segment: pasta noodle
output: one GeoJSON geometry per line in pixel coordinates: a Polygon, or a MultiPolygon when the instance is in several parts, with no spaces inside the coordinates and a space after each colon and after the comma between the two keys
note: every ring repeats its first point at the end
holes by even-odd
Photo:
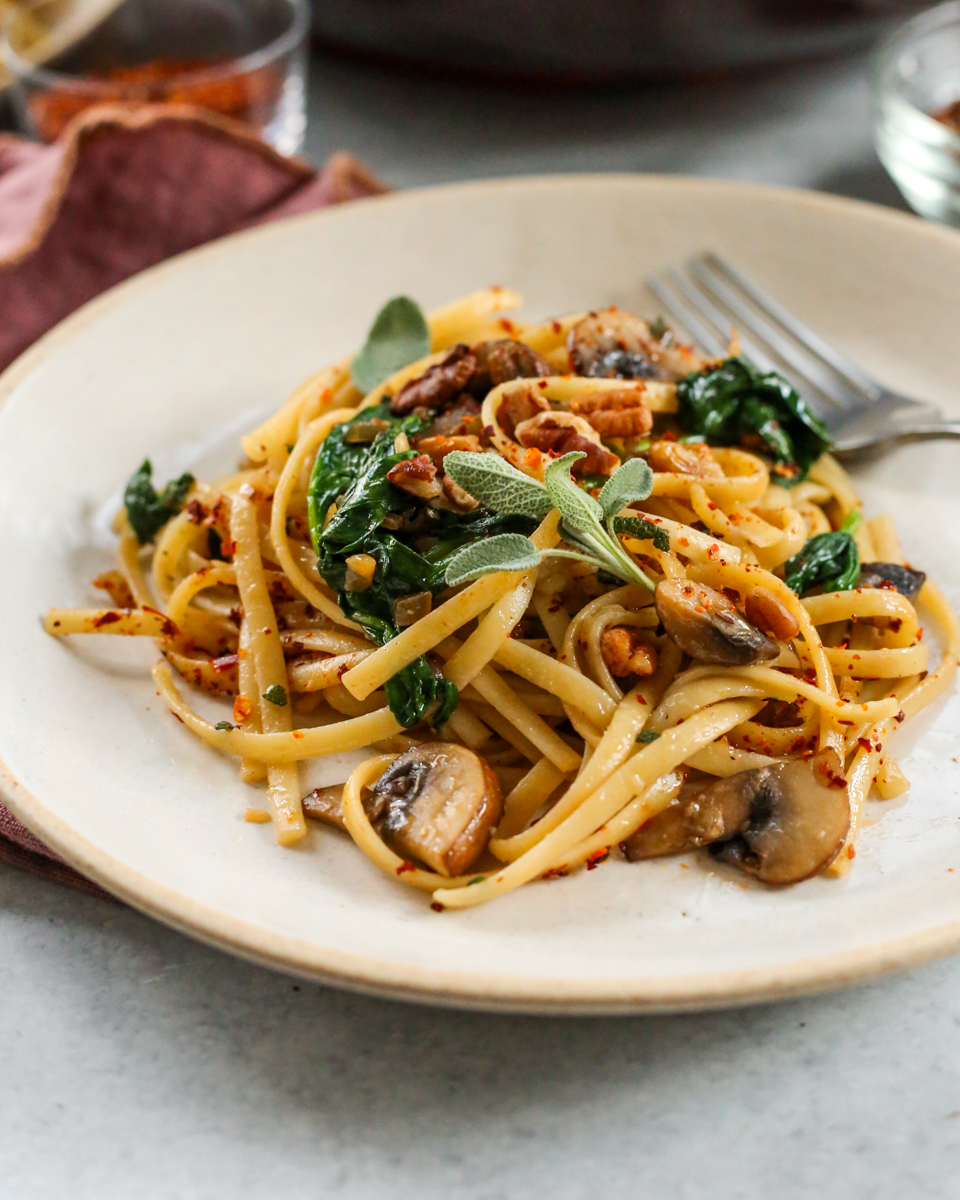
{"type": "Polygon", "coordinates": [[[117,521],[118,570],[97,578],[113,604],[49,610],[44,627],[53,636],[96,633],[153,638],[161,655],[152,676],[167,709],[213,750],[237,759],[243,782],[264,787],[277,842],[288,847],[305,836],[308,815],[338,823],[375,866],[398,882],[431,894],[434,908],[472,908],[536,879],[596,866],[621,850],[632,860],[709,845],[719,858],[771,884],[849,870],[865,803],[903,795],[910,783],[889,748],[896,730],[951,685],[960,655],[960,623],[934,582],[908,565],[891,516],[863,517],[857,490],[799,397],[751,432],[746,409],[734,435],[708,406],[734,376],[742,389],[769,387],[739,356],[708,362],[660,326],[614,309],[524,323],[502,315],[521,302],[506,288],[490,287],[424,317],[405,299],[390,319],[409,321],[402,352],[375,325],[364,353],[391,364],[360,389],[350,357],[315,373],[241,443],[246,462],[212,484],[185,476],[156,492],[146,463],[130,483],[117,521]],[[330,753],[372,748],[346,782],[339,805],[302,796],[299,764],[330,753]],[[206,721],[174,680],[174,674],[225,703],[223,721],[206,721]],[[778,858],[767,860],[774,810],[778,858]],[[811,858],[810,829],[823,844],[811,858]]]}

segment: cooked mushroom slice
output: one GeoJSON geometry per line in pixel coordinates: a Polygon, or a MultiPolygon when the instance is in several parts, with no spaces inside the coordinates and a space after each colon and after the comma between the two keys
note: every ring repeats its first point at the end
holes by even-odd
{"type": "Polygon", "coordinates": [[[341,829],[345,829],[342,807],[343,784],[317,788],[303,797],[302,804],[304,814],[307,818],[322,821],[336,826],[341,829]]]}
{"type": "Polygon", "coordinates": [[[855,585],[858,588],[875,588],[892,587],[912,602],[917,598],[926,578],[925,572],[915,570],[895,563],[874,562],[861,564],[861,573],[855,585]]]}
{"type": "Polygon", "coordinates": [[[370,814],[382,835],[400,852],[415,857],[444,876],[464,874],[484,849],[503,809],[499,779],[483,758],[463,746],[450,743],[429,743],[400,754],[375,785],[370,814]]]}
{"type": "Polygon", "coordinates": [[[568,336],[568,348],[573,369],[579,375],[608,378],[661,378],[661,373],[651,354],[652,335],[648,324],[638,316],[614,308],[590,313],[572,328],[568,336]]]}
{"type": "Polygon", "coordinates": [[[837,752],[829,748],[811,760],[776,763],[719,780],[704,791],[666,809],[636,832],[623,847],[630,861],[678,853],[708,844],[715,856],[768,884],[783,885],[798,882],[820,872],[833,861],[845,841],[850,819],[848,791],[837,752]]]}
{"type": "Polygon", "coordinates": [[[723,594],[709,587],[686,580],[670,580],[658,583],[655,595],[655,605],[658,617],[668,635],[680,649],[698,661],[731,666],[742,666],[774,659],[780,653],[777,644],[742,617],[732,602],[723,594]]]}

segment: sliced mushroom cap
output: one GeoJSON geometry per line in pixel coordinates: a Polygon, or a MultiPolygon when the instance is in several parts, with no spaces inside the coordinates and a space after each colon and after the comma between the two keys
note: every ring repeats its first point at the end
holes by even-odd
{"type": "Polygon", "coordinates": [[[343,784],[317,788],[303,797],[302,805],[304,814],[307,818],[326,822],[342,829],[346,828],[343,816],[342,805],[343,784]]]}
{"type": "Polygon", "coordinates": [[[628,379],[647,378],[657,379],[663,376],[651,353],[652,332],[646,321],[636,315],[614,308],[591,313],[573,326],[568,336],[568,350],[574,371],[578,374],[591,377],[628,379]]]}
{"type": "Polygon", "coordinates": [[[850,821],[849,797],[839,755],[831,748],[810,760],[776,763],[719,780],[704,791],[667,808],[642,827],[624,844],[627,857],[632,861],[678,853],[710,844],[713,855],[768,884],[783,885],[798,882],[828,867],[844,844],[850,821]]]}
{"type": "Polygon", "coordinates": [[[778,645],[745,619],[730,600],[722,593],[709,587],[686,580],[667,580],[656,585],[655,604],[658,617],[668,635],[680,649],[698,661],[731,666],[743,666],[776,658],[779,652],[778,645]]]}
{"type": "Polygon", "coordinates": [[[925,572],[915,570],[897,563],[874,562],[861,564],[861,573],[854,587],[860,588],[873,588],[892,587],[912,602],[917,598],[926,578],[925,572]]]}
{"type": "Polygon", "coordinates": [[[400,852],[415,857],[444,876],[456,876],[468,870],[482,852],[503,810],[499,779],[483,758],[463,746],[450,743],[430,743],[412,749],[399,756],[379,779],[373,791],[370,814],[382,835],[400,852]]]}

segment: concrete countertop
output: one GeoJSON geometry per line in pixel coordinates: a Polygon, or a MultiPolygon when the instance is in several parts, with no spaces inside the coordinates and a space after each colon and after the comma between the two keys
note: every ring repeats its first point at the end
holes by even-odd
{"type": "MultiPolygon", "coordinates": [[[[127,910],[0,868],[0,1195],[26,1200],[63,1194],[75,1200],[325,1196],[359,1200],[416,1195],[425,1200],[573,1200],[590,1195],[695,1200],[954,1198],[960,1190],[960,959],[839,993],[732,1012],[678,1017],[561,1020],[463,1014],[377,1001],[295,982],[212,951],[127,910]]],[[[324,59],[314,63],[308,155],[318,161],[335,148],[350,148],[395,186],[538,171],[621,170],[683,171],[831,190],[887,203],[901,203],[872,155],[863,59],[849,59],[708,85],[661,86],[614,93],[519,93],[406,77],[324,59]]]]}

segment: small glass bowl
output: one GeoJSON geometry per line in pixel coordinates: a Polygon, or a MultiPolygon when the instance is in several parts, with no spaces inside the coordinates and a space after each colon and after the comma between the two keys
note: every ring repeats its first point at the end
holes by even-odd
{"type": "Polygon", "coordinates": [[[876,149],[880,159],[912,208],[922,216],[947,224],[960,226],[960,131],[951,128],[942,117],[960,98],[960,0],[950,0],[906,22],[881,44],[874,59],[872,77],[876,149]]]}
{"type": "Polygon", "coordinates": [[[21,130],[40,141],[53,142],[74,117],[98,104],[131,106],[167,103],[196,106],[249,125],[283,154],[294,154],[302,145],[306,124],[306,42],[311,20],[307,0],[35,0],[15,7],[0,40],[0,59],[14,77],[13,100],[21,130]]]}

